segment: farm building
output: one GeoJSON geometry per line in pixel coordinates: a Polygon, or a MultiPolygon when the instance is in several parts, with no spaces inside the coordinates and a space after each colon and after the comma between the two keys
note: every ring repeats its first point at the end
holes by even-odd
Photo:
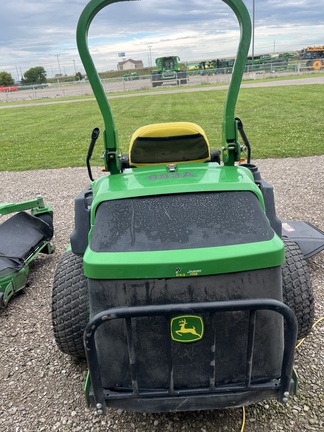
{"type": "Polygon", "coordinates": [[[118,62],[117,66],[117,70],[122,71],[135,69],[139,69],[143,68],[143,64],[142,60],[137,60],[130,59],[120,62],[118,62]]]}

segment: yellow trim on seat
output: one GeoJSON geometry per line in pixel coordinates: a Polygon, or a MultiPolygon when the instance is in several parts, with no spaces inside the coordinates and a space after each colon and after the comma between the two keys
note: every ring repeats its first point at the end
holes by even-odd
{"type": "MultiPolygon", "coordinates": [[[[169,122],[167,123],[160,123],[152,124],[141,127],[134,132],[131,139],[129,153],[129,159],[130,165],[138,167],[151,165],[162,164],[168,165],[174,163],[203,162],[210,160],[210,146],[206,135],[203,129],[197,124],[189,122],[169,122]],[[166,138],[169,145],[173,137],[174,139],[175,152],[176,152],[180,137],[185,140],[185,136],[192,137],[196,136],[200,135],[202,140],[204,140],[205,150],[204,154],[208,154],[208,156],[199,159],[181,160],[175,160],[171,158],[175,155],[170,154],[170,160],[161,162],[148,162],[132,161],[132,153],[135,147],[140,145],[139,141],[143,138],[149,140],[149,138],[155,139],[161,139],[161,150],[163,150],[163,138],[166,138]]],[[[190,152],[189,147],[187,152],[190,152]]]]}

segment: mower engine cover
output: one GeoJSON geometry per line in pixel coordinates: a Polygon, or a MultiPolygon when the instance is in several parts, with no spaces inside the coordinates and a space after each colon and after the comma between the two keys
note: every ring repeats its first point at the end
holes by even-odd
{"type": "Polygon", "coordinates": [[[189,276],[193,273],[200,276],[249,270],[279,266],[284,262],[284,246],[279,237],[273,232],[265,215],[262,194],[254,182],[251,172],[243,167],[222,167],[214,163],[196,164],[177,165],[172,173],[167,167],[159,166],[137,169],[129,169],[121,175],[108,176],[96,181],[93,187],[93,200],[91,210],[91,227],[89,235],[89,245],[84,256],[84,270],[87,277],[97,279],[106,279],[160,278],[189,276]]]}

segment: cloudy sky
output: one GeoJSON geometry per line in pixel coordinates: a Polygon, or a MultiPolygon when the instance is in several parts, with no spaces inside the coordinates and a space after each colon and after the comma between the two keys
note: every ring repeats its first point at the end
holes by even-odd
{"type": "MultiPolygon", "coordinates": [[[[196,60],[221,58],[235,55],[239,31],[236,19],[227,5],[219,0],[140,0],[142,1],[117,3],[107,7],[96,16],[90,29],[89,43],[93,57],[99,71],[115,70],[120,59],[117,54],[124,51],[127,59],[142,60],[145,66],[149,65],[151,56],[153,64],[156,57],[167,55],[178,55],[182,61],[188,62],[196,60]]],[[[28,69],[35,66],[44,66],[49,78],[58,73],[73,74],[77,71],[84,71],[76,48],[75,33],[77,21],[88,0],[8,0],[2,2],[0,17],[0,71],[7,71],[16,79],[28,69]]],[[[255,0],[255,54],[260,54],[287,51],[295,51],[310,45],[324,45],[324,0],[255,0]]],[[[244,0],[252,16],[253,0],[244,0]]]]}

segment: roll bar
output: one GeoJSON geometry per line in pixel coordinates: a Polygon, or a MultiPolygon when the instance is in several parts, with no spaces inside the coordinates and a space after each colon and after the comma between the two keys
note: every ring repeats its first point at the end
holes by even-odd
{"type": "MultiPolygon", "coordinates": [[[[102,9],[110,4],[128,0],[91,0],[84,9],[79,19],[77,29],[77,44],[81,60],[83,64],[88,78],[99,106],[104,122],[105,129],[103,135],[105,152],[104,157],[106,170],[113,174],[119,173],[121,168],[118,149],[118,139],[109,103],[92,59],[88,46],[88,33],[91,23],[94,18],[102,9]]],[[[240,28],[240,39],[236,58],[225,104],[223,124],[223,132],[222,137],[223,143],[222,158],[225,165],[232,165],[240,159],[240,145],[238,141],[237,127],[235,119],[235,108],[248,53],[251,39],[251,21],[247,9],[242,0],[221,0],[225,3],[232,9],[238,20],[240,28]]]]}

